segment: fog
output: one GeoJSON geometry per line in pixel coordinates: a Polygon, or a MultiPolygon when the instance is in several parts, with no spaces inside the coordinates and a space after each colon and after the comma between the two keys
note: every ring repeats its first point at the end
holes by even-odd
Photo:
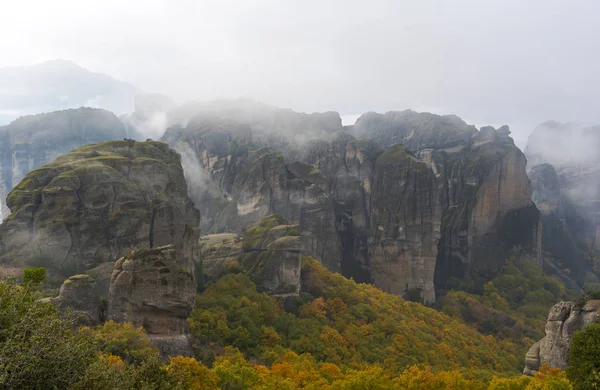
{"type": "Polygon", "coordinates": [[[303,1],[260,0],[103,1],[57,0],[51,2],[24,0],[3,4],[3,18],[0,28],[0,67],[26,65],[57,58],[69,59],[88,69],[106,74],[146,91],[166,94],[179,103],[192,99],[207,100],[226,98],[249,97],[275,105],[305,112],[336,110],[346,119],[365,112],[412,109],[443,114],[454,113],[476,126],[509,124],[519,147],[523,147],[528,134],[536,125],[549,119],[600,123],[598,104],[600,54],[598,48],[600,2],[593,0],[472,1],[394,0],[354,1],[349,0],[303,1]]]}

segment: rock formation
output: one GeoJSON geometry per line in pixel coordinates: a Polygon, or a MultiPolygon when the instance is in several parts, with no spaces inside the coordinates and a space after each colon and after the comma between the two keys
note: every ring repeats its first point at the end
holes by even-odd
{"type": "Polygon", "coordinates": [[[137,326],[144,326],[149,338],[161,351],[164,356],[191,355],[191,345],[188,336],[188,326],[186,320],[194,305],[196,286],[194,281],[193,264],[190,258],[183,255],[170,245],[156,248],[134,250],[115,262],[111,280],[108,301],[108,318],[118,322],[130,322],[137,326]]]}
{"type": "Polygon", "coordinates": [[[424,162],[409,154],[404,145],[397,145],[389,148],[376,159],[371,197],[371,238],[368,244],[368,257],[370,261],[372,282],[387,292],[401,295],[408,289],[416,288],[421,289],[423,299],[428,302],[435,302],[434,275],[440,234],[441,206],[438,201],[439,195],[435,174],[424,162]]]}
{"type": "Polygon", "coordinates": [[[335,114],[292,114],[287,110],[234,108],[231,102],[227,111],[205,108],[185,127],[175,126],[167,130],[162,139],[181,153],[192,197],[203,214],[203,232],[216,233],[246,230],[268,215],[276,213],[300,225],[302,252],[318,259],[330,269],[363,282],[372,282],[386,291],[401,294],[408,288],[421,289],[425,300],[435,300],[435,291],[452,287],[453,280],[469,277],[484,280],[499,266],[515,247],[519,246],[537,257],[539,253],[539,215],[531,200],[531,186],[525,171],[526,159],[510,139],[508,127],[475,129],[456,117],[417,113],[410,111],[363,115],[355,125],[341,129],[332,118],[335,114]],[[291,126],[280,118],[294,118],[291,126]],[[289,135],[289,128],[295,126],[298,130],[289,135]]]}
{"type": "Polygon", "coordinates": [[[199,252],[199,256],[202,266],[202,272],[206,280],[215,280],[226,270],[236,264],[242,256],[243,252],[242,245],[243,237],[237,233],[220,233],[216,234],[208,235],[200,237],[199,252]]]}
{"type": "Polygon", "coordinates": [[[8,206],[12,212],[0,226],[0,257],[2,261],[20,264],[43,260],[46,265],[70,273],[79,273],[105,262],[113,262],[128,251],[141,248],[150,248],[172,244],[190,260],[197,245],[199,216],[187,195],[185,179],[178,154],[163,143],[154,141],[138,142],[129,140],[108,142],[83,146],[26,175],[8,196],[8,206]]]}
{"type": "Polygon", "coordinates": [[[98,291],[94,278],[85,274],[79,274],[70,277],[62,284],[58,297],[48,299],[46,300],[53,303],[63,310],[72,310],[71,314],[77,319],[79,323],[86,325],[97,325],[103,322],[106,318],[107,303],[106,296],[101,296],[98,291]]]}
{"type": "Polygon", "coordinates": [[[203,272],[207,280],[215,279],[232,267],[239,266],[252,278],[260,289],[273,295],[292,294],[297,295],[300,290],[301,252],[301,242],[298,224],[291,224],[279,215],[272,215],[262,219],[257,225],[247,229],[243,235],[227,233],[209,235],[201,238],[201,256],[203,267],[203,272]]]}
{"type": "Polygon", "coordinates": [[[123,125],[116,116],[106,110],[87,108],[80,108],[22,117],[5,126],[0,127],[0,216],[6,217],[10,212],[6,204],[6,197],[13,187],[19,183],[27,173],[82,145],[93,143],[122,139],[126,137],[126,132],[123,125]]]}
{"type": "Polygon", "coordinates": [[[272,215],[261,220],[259,224],[249,229],[244,233],[242,246],[244,253],[241,259],[241,264],[249,275],[264,290],[272,294],[279,294],[283,293],[298,294],[300,289],[301,247],[299,225],[291,224],[279,215],[272,215]]]}
{"type": "Polygon", "coordinates": [[[543,339],[535,343],[529,350],[526,355],[524,374],[529,375],[534,375],[537,370],[545,363],[554,368],[565,369],[569,363],[571,342],[575,331],[580,330],[592,323],[597,322],[600,318],[600,300],[590,300],[582,306],[576,304],[572,302],[560,302],[551,308],[548,317],[545,329],[546,335],[543,339]]]}
{"type": "Polygon", "coordinates": [[[441,116],[428,113],[420,113],[410,110],[403,111],[393,111],[382,114],[371,112],[361,115],[350,131],[354,135],[359,138],[371,138],[380,145],[385,147],[396,144],[405,144],[408,150],[416,151],[426,149],[444,149],[449,152],[463,147],[471,142],[471,138],[478,132],[474,126],[469,126],[461,119],[454,115],[447,115],[441,116]]]}
{"type": "Polygon", "coordinates": [[[543,235],[542,246],[549,255],[544,263],[546,271],[560,278],[564,282],[574,288],[579,288],[587,283],[600,283],[599,274],[590,266],[593,253],[598,251],[598,244],[600,237],[600,168],[600,159],[596,151],[600,145],[600,126],[587,127],[573,123],[546,122],[538,126],[530,136],[525,150],[528,160],[528,173],[534,188],[532,199],[542,214],[543,235]],[[568,269],[568,274],[562,271],[568,269]]]}

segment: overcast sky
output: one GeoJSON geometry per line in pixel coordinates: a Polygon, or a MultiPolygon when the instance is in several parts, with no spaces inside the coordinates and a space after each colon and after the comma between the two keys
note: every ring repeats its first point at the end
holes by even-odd
{"type": "Polygon", "coordinates": [[[534,125],[545,120],[600,122],[600,22],[600,0],[503,0],[499,1],[419,0],[356,1],[348,0],[251,0],[87,1],[83,0],[17,1],[2,0],[0,23],[0,66],[23,65],[59,58],[72,60],[84,67],[131,83],[146,91],[165,93],[176,100],[250,97],[272,104],[304,111],[336,110],[343,115],[411,108],[441,113],[454,113],[476,125],[509,123],[521,144],[534,125]]]}

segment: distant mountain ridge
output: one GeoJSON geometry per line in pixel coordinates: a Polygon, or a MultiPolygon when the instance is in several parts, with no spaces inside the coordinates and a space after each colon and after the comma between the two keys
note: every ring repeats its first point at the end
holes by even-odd
{"type": "Polygon", "coordinates": [[[85,106],[105,109],[119,115],[134,111],[134,96],[142,91],[130,84],[119,81],[107,75],[90,71],[71,61],[61,60],[53,60],[29,66],[10,67],[0,68],[0,125],[7,124],[21,116],[32,114],[36,114],[85,106]]]}

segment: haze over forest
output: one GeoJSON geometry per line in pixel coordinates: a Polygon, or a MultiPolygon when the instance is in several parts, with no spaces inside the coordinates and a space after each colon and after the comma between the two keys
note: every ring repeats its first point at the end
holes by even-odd
{"type": "MultiPolygon", "coordinates": [[[[194,99],[202,100],[247,97],[304,112],[336,110],[349,123],[363,112],[411,109],[442,114],[456,114],[475,126],[509,124],[517,144],[521,149],[534,126],[549,119],[565,122],[575,121],[600,123],[597,92],[600,82],[597,72],[599,61],[596,39],[600,28],[596,22],[600,4],[593,0],[570,2],[558,1],[435,1],[401,2],[391,0],[366,2],[354,1],[211,1],[95,2],[59,0],[52,2],[21,1],[4,4],[0,35],[11,38],[0,40],[0,67],[27,66],[58,58],[72,61],[89,70],[109,75],[144,91],[165,94],[179,103],[194,99]]],[[[3,85],[0,102],[14,102],[30,91],[3,85]]],[[[3,103],[0,117],[4,123],[26,112],[16,102],[14,107],[3,103]]],[[[103,106],[101,95],[84,103],[103,106]]],[[[62,93],[57,99],[69,99],[62,93]]]]}

